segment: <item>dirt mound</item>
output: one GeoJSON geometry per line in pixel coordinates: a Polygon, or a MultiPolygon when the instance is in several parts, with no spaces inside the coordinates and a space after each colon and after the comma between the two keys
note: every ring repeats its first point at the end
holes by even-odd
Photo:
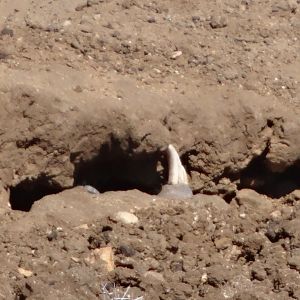
{"type": "Polygon", "coordinates": [[[300,182],[300,118],[299,1],[189,1],[81,0],[71,1],[3,0],[0,4],[0,227],[1,252],[0,295],[3,299],[92,299],[102,297],[103,289],[130,287],[135,296],[143,296],[147,299],[299,299],[298,206],[300,182]],[[160,149],[170,143],[175,146],[189,175],[189,181],[195,195],[189,203],[156,197],[166,182],[167,161],[160,149]],[[125,225],[113,217],[117,211],[133,212],[140,221],[134,225],[125,225]],[[110,274],[100,261],[103,249],[111,249],[115,257],[110,274]]]}
{"type": "Polygon", "coordinates": [[[214,196],[196,196],[188,202],[163,199],[154,199],[139,192],[131,192],[107,193],[96,196],[90,194],[82,188],[68,192],[70,199],[77,196],[77,200],[65,201],[62,208],[60,198],[68,199],[68,195],[51,196],[53,200],[45,198],[29,213],[20,215],[17,220],[10,215],[11,221],[7,216],[2,224],[1,241],[3,255],[1,264],[3,277],[7,275],[5,296],[16,294],[18,299],[106,299],[104,292],[119,288],[124,293],[129,286],[132,297],[143,297],[149,299],[296,299],[300,296],[299,281],[299,199],[298,190],[281,201],[273,201],[250,190],[241,190],[229,206],[222,198],[214,196]],[[130,218],[132,213],[136,216],[134,220],[116,217],[117,211],[127,211],[130,218]],[[80,218],[76,212],[82,205],[83,200],[85,205],[80,218]],[[105,250],[110,250],[109,258],[101,255],[105,250]],[[68,216],[67,211],[74,212],[73,218],[68,216]]]}

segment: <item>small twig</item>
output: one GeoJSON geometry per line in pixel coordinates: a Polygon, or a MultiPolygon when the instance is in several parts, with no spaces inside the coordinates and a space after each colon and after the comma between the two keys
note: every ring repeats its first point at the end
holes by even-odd
{"type": "Polygon", "coordinates": [[[113,287],[111,292],[108,291],[107,287],[108,283],[101,285],[101,291],[105,298],[104,300],[144,300],[144,297],[142,296],[135,298],[134,298],[129,295],[128,294],[130,290],[130,287],[127,287],[123,295],[124,296],[120,295],[120,292],[114,283],[113,286],[113,287]]]}

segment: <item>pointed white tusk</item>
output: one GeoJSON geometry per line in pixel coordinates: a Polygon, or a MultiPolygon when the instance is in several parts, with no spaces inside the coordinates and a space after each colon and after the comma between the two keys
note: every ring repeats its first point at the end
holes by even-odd
{"type": "Polygon", "coordinates": [[[170,144],[167,148],[167,152],[169,169],[169,173],[168,184],[172,185],[179,184],[187,184],[188,186],[188,177],[186,171],[183,166],[180,159],[179,155],[174,146],[170,144]]]}

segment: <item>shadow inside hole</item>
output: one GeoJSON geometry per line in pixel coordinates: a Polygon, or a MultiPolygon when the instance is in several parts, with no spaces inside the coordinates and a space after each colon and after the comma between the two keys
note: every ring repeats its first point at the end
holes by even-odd
{"type": "Polygon", "coordinates": [[[261,155],[261,156],[254,158],[249,164],[242,172],[240,178],[240,184],[238,187],[239,189],[246,188],[250,188],[255,190],[259,193],[266,195],[272,198],[279,198],[289,194],[296,189],[300,189],[300,180],[299,176],[300,172],[300,168],[298,163],[296,163],[292,166],[286,169],[284,172],[278,173],[270,171],[266,165],[265,155],[261,155]]]}
{"type": "Polygon", "coordinates": [[[31,208],[34,202],[38,200],[47,195],[59,193],[63,190],[60,186],[52,181],[49,177],[42,173],[40,176],[34,179],[26,179],[22,181],[15,186],[10,187],[10,204],[12,209],[15,210],[26,211],[30,211],[31,208]]]}
{"type": "Polygon", "coordinates": [[[78,160],[74,154],[71,160],[75,165],[74,176],[74,185],[90,185],[97,189],[99,192],[114,191],[123,191],[132,189],[136,189],[151,194],[156,194],[161,190],[162,180],[162,174],[156,170],[159,158],[159,152],[146,153],[148,152],[134,153],[132,148],[125,150],[123,150],[119,141],[112,139],[111,142],[103,145],[95,157],[88,161],[78,160]]]}

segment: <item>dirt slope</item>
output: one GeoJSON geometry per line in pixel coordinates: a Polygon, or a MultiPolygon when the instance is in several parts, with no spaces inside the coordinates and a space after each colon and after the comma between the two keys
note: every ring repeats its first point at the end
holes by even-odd
{"type": "Polygon", "coordinates": [[[101,284],[112,282],[122,289],[130,285],[135,296],[152,299],[299,299],[299,237],[298,214],[300,159],[300,1],[155,1],[115,0],[15,1],[1,0],[0,5],[0,177],[1,248],[0,297],[7,299],[101,299],[101,284]],[[188,172],[195,197],[188,203],[156,198],[166,179],[166,160],[159,149],[170,143],[175,145],[188,172]],[[109,274],[99,259],[97,250],[111,246],[115,257],[114,270],[109,274]],[[138,225],[125,225],[111,217],[118,211],[133,211],[139,219],[138,225]],[[80,185],[90,185],[98,189],[102,194],[93,194],[80,185]]]}

